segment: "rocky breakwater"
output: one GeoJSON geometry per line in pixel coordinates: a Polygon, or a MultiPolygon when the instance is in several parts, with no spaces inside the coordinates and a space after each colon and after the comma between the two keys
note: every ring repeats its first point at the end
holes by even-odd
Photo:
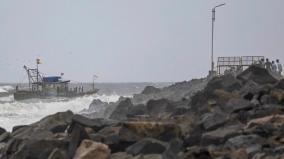
{"type": "MultiPolygon", "coordinates": [[[[284,80],[271,75],[267,70],[253,66],[237,76],[227,75],[216,77],[206,82],[203,88],[197,91],[187,90],[193,94],[183,93],[184,97],[172,99],[168,98],[155,98],[138,104],[134,102],[133,98],[121,98],[118,103],[110,103],[111,108],[106,111],[108,115],[103,118],[91,118],[87,115],[76,115],[69,111],[51,115],[31,125],[15,127],[11,133],[0,128],[0,158],[25,159],[69,159],[73,158],[78,159],[189,159],[277,159],[284,158],[284,80]]],[[[161,89],[148,88],[141,93],[159,93],[161,89]]],[[[104,104],[95,100],[92,104],[104,104]]]]}

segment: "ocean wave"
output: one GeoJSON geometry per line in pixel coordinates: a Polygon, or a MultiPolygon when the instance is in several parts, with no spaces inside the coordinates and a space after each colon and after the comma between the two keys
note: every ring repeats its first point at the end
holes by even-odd
{"type": "Polygon", "coordinates": [[[116,102],[120,96],[116,94],[111,95],[107,95],[103,94],[104,95],[94,95],[75,98],[69,99],[64,98],[60,98],[44,100],[34,99],[22,101],[14,101],[12,96],[8,96],[6,100],[1,96],[0,101],[5,100],[0,103],[0,126],[10,131],[14,126],[19,125],[25,125],[30,124],[37,121],[46,116],[54,113],[59,112],[70,110],[77,113],[84,109],[87,109],[91,103],[95,99],[99,99],[104,102],[116,102]]]}
{"type": "Polygon", "coordinates": [[[13,88],[15,87],[8,85],[2,85],[4,86],[0,86],[0,93],[7,93],[15,89],[13,88]]]}

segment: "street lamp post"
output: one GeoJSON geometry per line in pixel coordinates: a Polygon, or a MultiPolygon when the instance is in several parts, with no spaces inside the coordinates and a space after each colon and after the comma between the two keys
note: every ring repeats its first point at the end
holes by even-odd
{"type": "Polygon", "coordinates": [[[215,72],[214,71],[214,56],[213,52],[214,48],[214,29],[215,15],[215,11],[217,7],[220,7],[225,5],[225,3],[218,5],[212,8],[212,37],[211,52],[211,73],[215,72]]]}

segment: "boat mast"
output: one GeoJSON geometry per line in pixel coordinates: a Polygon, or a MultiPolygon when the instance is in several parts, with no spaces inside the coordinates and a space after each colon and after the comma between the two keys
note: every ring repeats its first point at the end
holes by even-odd
{"type": "Polygon", "coordinates": [[[41,63],[39,58],[37,58],[36,61],[36,79],[37,87],[37,91],[39,91],[39,76],[38,65],[41,63]]]}
{"type": "Polygon", "coordinates": [[[29,90],[31,90],[31,76],[28,68],[25,64],[23,67],[26,71],[28,76],[29,86],[29,90]]]}

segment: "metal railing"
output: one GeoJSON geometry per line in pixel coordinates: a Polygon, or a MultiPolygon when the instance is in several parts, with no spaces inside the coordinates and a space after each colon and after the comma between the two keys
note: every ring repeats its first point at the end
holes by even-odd
{"type": "Polygon", "coordinates": [[[237,56],[233,57],[218,57],[217,68],[218,75],[223,74],[227,71],[236,71],[243,70],[250,66],[251,65],[258,63],[261,59],[264,59],[264,56],[237,56]]]}

